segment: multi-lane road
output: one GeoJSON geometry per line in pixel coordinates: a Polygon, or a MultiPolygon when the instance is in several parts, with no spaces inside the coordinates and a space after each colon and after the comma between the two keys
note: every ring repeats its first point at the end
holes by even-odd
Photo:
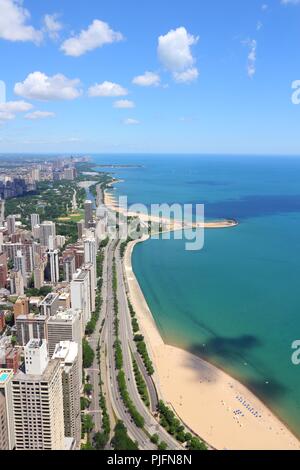
{"type": "MultiPolygon", "coordinates": [[[[140,449],[151,450],[157,448],[150,440],[149,435],[158,434],[161,441],[165,441],[169,449],[183,449],[159,424],[151,412],[144,404],[138,392],[133,371],[132,358],[132,352],[138,360],[139,365],[143,365],[136,351],[136,346],[133,338],[130,313],[129,311],[123,274],[122,261],[120,257],[117,241],[110,241],[105,251],[105,256],[103,274],[103,289],[106,291],[102,293],[103,301],[103,314],[102,319],[105,318],[105,322],[101,335],[101,358],[105,361],[106,369],[106,376],[101,378],[104,382],[104,387],[108,392],[107,400],[109,399],[115,415],[123,421],[132,439],[138,443],[140,449]],[[113,267],[114,257],[116,264],[117,281],[118,286],[117,291],[117,295],[119,307],[119,338],[121,342],[123,355],[123,369],[126,377],[128,392],[137,410],[145,420],[145,424],[143,429],[137,427],[133,421],[122,400],[119,391],[117,379],[118,370],[115,367],[115,352],[114,348],[115,336],[114,321],[115,320],[113,290],[112,286],[113,274],[113,267]]],[[[148,377],[152,387],[149,391],[152,402],[153,409],[157,402],[157,398],[156,391],[151,378],[148,377]]],[[[141,371],[145,374],[145,369],[141,371]]]]}

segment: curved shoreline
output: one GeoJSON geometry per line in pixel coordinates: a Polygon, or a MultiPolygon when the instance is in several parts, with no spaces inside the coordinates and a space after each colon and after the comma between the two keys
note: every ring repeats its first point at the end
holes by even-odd
{"type": "Polygon", "coordinates": [[[145,241],[150,237],[145,238],[129,243],[124,256],[124,270],[130,298],[135,310],[155,368],[154,380],[159,394],[174,410],[179,417],[197,434],[214,448],[232,450],[300,450],[300,442],[292,433],[285,424],[280,421],[264,403],[242,384],[225,372],[195,355],[176,347],[166,344],[161,336],[157,326],[132,268],[132,253],[137,244],[145,241]],[[243,405],[243,401],[258,413],[258,418],[243,405]],[[235,413],[239,409],[244,416],[235,413]],[[239,400],[242,396],[242,403],[239,400]]]}

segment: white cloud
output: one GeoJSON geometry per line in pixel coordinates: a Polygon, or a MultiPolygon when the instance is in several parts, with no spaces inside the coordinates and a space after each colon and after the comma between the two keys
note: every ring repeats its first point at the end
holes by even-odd
{"type": "Polygon", "coordinates": [[[249,40],[245,42],[248,46],[250,50],[248,56],[247,72],[249,77],[249,78],[253,78],[256,72],[256,68],[257,50],[257,41],[255,40],[249,40]]]}
{"type": "Polygon", "coordinates": [[[281,4],[287,5],[290,4],[295,5],[300,4],[300,0],[281,0],[281,4]]]}
{"type": "Polygon", "coordinates": [[[15,117],[15,115],[13,113],[4,111],[0,111],[0,123],[4,122],[5,121],[13,120],[15,117]]]}
{"type": "Polygon", "coordinates": [[[56,40],[59,38],[59,32],[63,29],[63,25],[59,20],[58,22],[59,14],[55,13],[51,15],[47,13],[44,17],[44,29],[51,39],[56,40]]]}
{"type": "Polygon", "coordinates": [[[256,28],[258,30],[256,31],[260,31],[263,27],[263,24],[260,20],[259,22],[258,20],[256,28]]]}
{"type": "Polygon", "coordinates": [[[62,44],[61,49],[65,54],[69,56],[78,57],[84,54],[89,51],[99,48],[106,44],[121,41],[124,39],[123,35],[119,32],[113,31],[108,24],[102,21],[98,20],[94,20],[87,30],[82,30],[78,36],[75,36],[68,39],[62,44]]]}
{"type": "Polygon", "coordinates": [[[34,112],[26,114],[25,117],[25,119],[30,120],[37,120],[42,119],[55,117],[55,113],[51,112],[43,111],[34,111],[34,112]]]}
{"type": "Polygon", "coordinates": [[[33,105],[24,101],[11,101],[9,102],[1,103],[0,106],[0,112],[17,113],[26,112],[33,108],[33,105]]]}
{"type": "Polygon", "coordinates": [[[140,124],[140,121],[137,120],[132,118],[128,118],[124,120],[123,123],[123,124],[128,125],[136,125],[140,124]]]}
{"type": "Polygon", "coordinates": [[[193,67],[181,72],[174,72],[173,76],[174,76],[175,81],[176,81],[179,83],[189,83],[196,80],[198,78],[199,74],[198,69],[194,67],[193,67]]]}
{"type": "Polygon", "coordinates": [[[89,88],[88,93],[90,97],[113,97],[124,96],[128,95],[128,90],[116,83],[111,82],[107,81],[102,82],[104,83],[94,85],[89,88]]]}
{"type": "Polygon", "coordinates": [[[16,84],[14,88],[15,95],[26,97],[28,99],[33,99],[45,101],[58,100],[72,100],[77,98],[81,95],[80,84],[80,79],[69,79],[60,73],[50,77],[41,72],[36,71],[28,75],[24,81],[16,84]]]}
{"type": "Polygon", "coordinates": [[[22,1],[18,0],[0,0],[0,38],[11,41],[29,41],[37,44],[40,43],[43,37],[42,32],[37,30],[33,26],[26,24],[30,18],[30,14],[28,10],[22,7],[22,1]]]}
{"type": "Polygon", "coordinates": [[[142,75],[137,76],[133,79],[132,83],[136,85],[145,87],[152,86],[158,86],[160,83],[160,77],[158,74],[151,72],[147,71],[142,75]]]}
{"type": "Polygon", "coordinates": [[[175,79],[180,82],[188,82],[192,80],[181,80],[180,75],[185,72],[187,72],[187,76],[194,77],[193,79],[197,78],[198,74],[195,73],[197,69],[194,65],[196,61],[190,48],[198,42],[199,38],[188,33],[185,27],[180,27],[175,30],[171,30],[165,35],[158,38],[158,57],[163,66],[172,73],[175,79]]]}
{"type": "Polygon", "coordinates": [[[135,103],[133,101],[127,100],[119,100],[114,102],[114,108],[125,109],[133,108],[135,107],[135,103]]]}
{"type": "Polygon", "coordinates": [[[0,103],[0,122],[12,120],[15,118],[17,113],[27,112],[33,108],[33,105],[24,101],[9,101],[11,102],[6,102],[0,103]]]}

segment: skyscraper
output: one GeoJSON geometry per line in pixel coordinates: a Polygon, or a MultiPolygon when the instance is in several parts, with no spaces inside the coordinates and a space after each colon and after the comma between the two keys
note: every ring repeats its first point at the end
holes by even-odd
{"type": "Polygon", "coordinates": [[[12,370],[8,370],[0,369],[0,450],[13,450],[15,446],[14,424],[13,417],[12,390],[12,379],[14,374],[12,370]]]}
{"type": "Polygon", "coordinates": [[[25,258],[21,250],[19,250],[17,251],[17,255],[15,258],[14,266],[16,270],[20,272],[22,276],[24,281],[24,285],[26,285],[27,281],[26,276],[26,269],[25,258]]]}
{"type": "Polygon", "coordinates": [[[48,346],[50,358],[53,354],[57,343],[61,341],[68,341],[77,342],[79,349],[79,356],[80,372],[82,369],[82,339],[83,335],[82,320],[82,311],[73,309],[69,309],[67,310],[60,310],[54,315],[48,318],[47,323],[48,346]]]}
{"type": "Polygon", "coordinates": [[[35,226],[40,225],[40,218],[39,214],[31,214],[31,228],[33,232],[34,227],[37,227],[35,226]]]}
{"type": "Polygon", "coordinates": [[[81,418],[80,397],[81,381],[80,383],[79,358],[78,346],[75,342],[63,341],[57,344],[53,355],[53,359],[57,359],[61,362],[62,374],[63,400],[64,408],[64,422],[65,436],[68,437],[74,438],[76,443],[77,449],[80,445],[81,435],[81,418]]]}
{"type": "Polygon", "coordinates": [[[16,450],[65,450],[64,428],[62,376],[61,364],[59,360],[49,360],[46,341],[35,340],[31,340],[25,348],[25,373],[21,371],[14,376],[12,383],[12,389],[16,450]]]}
{"type": "Polygon", "coordinates": [[[45,277],[47,281],[49,281],[53,284],[55,284],[59,282],[59,276],[60,278],[59,269],[59,254],[58,250],[48,250],[47,255],[47,265],[45,271],[45,277]]]}
{"type": "Polygon", "coordinates": [[[94,271],[95,275],[95,280],[97,276],[96,266],[97,262],[97,247],[96,240],[97,239],[89,237],[91,238],[85,238],[84,241],[84,260],[86,264],[91,263],[93,266],[94,271]]]}
{"type": "Polygon", "coordinates": [[[88,200],[87,199],[84,205],[85,215],[85,228],[89,228],[90,225],[93,221],[93,205],[92,201],[88,200]]]}
{"type": "Polygon", "coordinates": [[[53,237],[52,240],[56,237],[56,224],[50,221],[44,221],[40,226],[40,241],[41,245],[45,247],[50,248],[49,241],[49,237],[53,237]]]}
{"type": "Polygon", "coordinates": [[[13,215],[9,215],[6,219],[7,225],[8,235],[13,235],[11,234],[15,233],[16,227],[16,223],[15,216],[13,215]]]}
{"type": "Polygon", "coordinates": [[[73,277],[74,274],[76,270],[75,263],[75,256],[68,256],[64,261],[64,280],[69,283],[72,281],[73,277]]]}
{"type": "Polygon", "coordinates": [[[90,321],[91,317],[90,280],[90,277],[88,271],[78,270],[74,275],[73,280],[71,283],[71,300],[73,309],[82,310],[82,318],[83,328],[85,328],[86,324],[90,321]]]}
{"type": "Polygon", "coordinates": [[[16,318],[15,326],[17,331],[16,333],[18,345],[25,347],[31,339],[38,339],[42,340],[47,338],[46,322],[47,318],[45,315],[40,315],[30,314],[28,315],[21,315],[16,318]]]}

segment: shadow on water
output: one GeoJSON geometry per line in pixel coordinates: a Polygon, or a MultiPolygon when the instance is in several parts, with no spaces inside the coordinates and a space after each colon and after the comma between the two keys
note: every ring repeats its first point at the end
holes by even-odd
{"type": "MultiPolygon", "coordinates": [[[[220,363],[223,364],[226,362],[234,367],[235,364],[239,365],[244,362],[248,352],[251,350],[262,346],[261,342],[256,337],[249,335],[244,335],[234,338],[214,337],[208,340],[205,345],[198,344],[194,344],[188,349],[191,353],[218,367],[220,363]]],[[[242,379],[243,384],[263,401],[270,404],[278,402],[288,392],[288,388],[277,380],[275,377],[271,376],[264,378],[266,373],[262,374],[254,364],[248,364],[255,373],[262,377],[261,380],[248,377],[242,379]]],[[[202,374],[202,370],[200,368],[199,373],[200,378],[202,374]]],[[[237,376],[237,380],[242,380],[237,376]]]]}
{"type": "Polygon", "coordinates": [[[200,355],[206,359],[211,360],[215,358],[235,360],[240,360],[244,356],[246,352],[252,349],[257,348],[261,346],[261,342],[255,337],[251,335],[242,335],[242,336],[231,338],[226,337],[216,336],[210,339],[206,342],[205,346],[195,344],[191,346],[190,350],[193,354],[200,355]]]}

